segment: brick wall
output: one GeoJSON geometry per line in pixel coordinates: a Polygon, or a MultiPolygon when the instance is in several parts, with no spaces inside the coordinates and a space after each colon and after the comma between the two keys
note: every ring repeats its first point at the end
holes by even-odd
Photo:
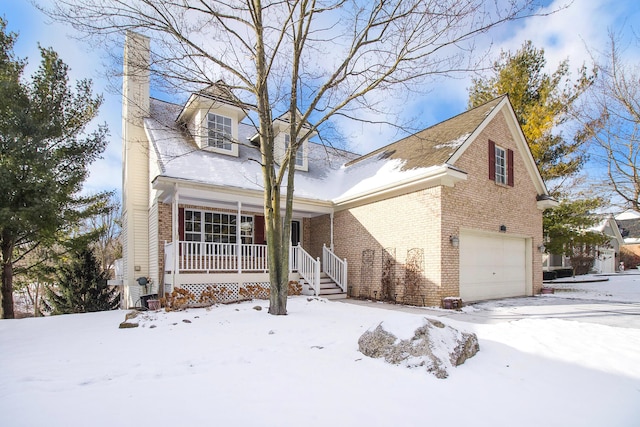
{"type": "Polygon", "coordinates": [[[440,254],[440,186],[412,193],[375,202],[336,213],[334,221],[334,238],[337,256],[348,259],[348,280],[350,296],[391,300],[420,305],[439,305],[439,290],[441,269],[440,254]]]}
{"type": "Polygon", "coordinates": [[[349,291],[351,297],[385,299],[419,305],[440,305],[442,297],[459,295],[459,249],[452,246],[449,240],[451,235],[459,235],[462,228],[498,233],[501,225],[507,226],[507,235],[527,238],[530,246],[533,292],[537,293],[542,285],[541,257],[536,248],[542,243],[542,213],[536,206],[537,191],[525,167],[525,161],[512,136],[504,116],[500,112],[456,162],[454,166],[468,173],[468,179],[451,187],[435,187],[337,212],[334,221],[334,238],[337,255],[349,261],[349,291]],[[488,139],[495,141],[501,148],[514,150],[514,186],[500,185],[488,179],[488,139]]]}
{"type": "Polygon", "coordinates": [[[450,235],[460,235],[460,228],[474,229],[498,233],[502,224],[507,227],[506,235],[530,238],[532,258],[532,276],[533,292],[537,293],[542,285],[542,260],[537,248],[542,242],[542,212],[536,206],[537,192],[531,179],[525,168],[525,160],[513,138],[504,115],[500,112],[456,162],[455,166],[468,173],[468,180],[459,183],[453,188],[443,188],[443,218],[441,239],[443,250],[443,290],[451,295],[457,295],[459,283],[459,248],[453,248],[448,240],[450,235]],[[514,150],[514,187],[497,184],[488,178],[488,142],[489,138],[502,148],[514,150]]]}
{"type": "Polygon", "coordinates": [[[330,215],[323,215],[306,220],[309,225],[304,230],[309,232],[304,234],[306,239],[302,241],[304,248],[313,258],[322,257],[322,253],[323,243],[330,247],[331,239],[330,235],[331,231],[330,215]]]}

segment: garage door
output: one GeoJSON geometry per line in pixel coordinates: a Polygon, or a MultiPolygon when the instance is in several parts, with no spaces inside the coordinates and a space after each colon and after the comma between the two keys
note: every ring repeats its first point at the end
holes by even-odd
{"type": "Polygon", "coordinates": [[[489,235],[464,232],[460,234],[460,297],[465,301],[473,301],[526,295],[526,240],[522,238],[513,238],[502,235],[489,235]]]}

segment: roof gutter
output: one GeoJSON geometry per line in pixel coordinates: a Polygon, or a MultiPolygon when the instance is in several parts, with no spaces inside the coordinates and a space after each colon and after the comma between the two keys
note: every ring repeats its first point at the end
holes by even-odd
{"type": "Polygon", "coordinates": [[[378,187],[374,188],[355,194],[337,198],[333,200],[336,210],[343,210],[364,204],[389,198],[428,188],[439,186],[453,187],[456,183],[467,180],[466,173],[447,164],[442,165],[434,168],[429,168],[424,174],[399,181],[394,181],[378,187]]]}

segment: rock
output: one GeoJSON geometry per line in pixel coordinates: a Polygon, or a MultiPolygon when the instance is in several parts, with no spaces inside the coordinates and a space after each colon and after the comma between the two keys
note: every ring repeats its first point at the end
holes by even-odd
{"type": "Polygon", "coordinates": [[[442,379],[448,377],[448,368],[458,366],[474,355],[480,350],[476,334],[460,331],[435,319],[423,318],[422,325],[416,328],[412,337],[405,339],[399,339],[393,331],[393,325],[382,322],[376,327],[365,332],[358,340],[359,349],[364,355],[374,358],[384,358],[387,363],[404,365],[409,368],[423,368],[437,377],[442,379]]]}
{"type": "Polygon", "coordinates": [[[120,323],[119,327],[120,329],[131,328],[135,328],[139,326],[139,324],[138,323],[134,323],[125,321],[121,323],[120,323]]]}
{"type": "Polygon", "coordinates": [[[135,311],[131,311],[125,314],[125,320],[121,323],[119,324],[119,328],[122,329],[131,328],[135,328],[139,326],[139,319],[135,320],[138,316],[139,312],[135,311]],[[131,321],[134,320],[136,321],[131,321]]]}
{"type": "Polygon", "coordinates": [[[132,320],[130,319],[134,319],[138,316],[139,312],[135,311],[129,311],[125,316],[125,321],[132,320]]]}
{"type": "Polygon", "coordinates": [[[185,323],[192,323],[191,320],[185,319],[183,319],[182,322],[185,323]]]}
{"type": "Polygon", "coordinates": [[[262,307],[258,305],[259,306],[254,306],[253,309],[257,311],[261,311],[262,309],[262,307]]]}

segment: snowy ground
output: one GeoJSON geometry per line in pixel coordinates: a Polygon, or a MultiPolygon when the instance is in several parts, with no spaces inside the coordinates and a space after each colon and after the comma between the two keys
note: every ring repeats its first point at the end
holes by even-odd
{"type": "Polygon", "coordinates": [[[606,282],[553,285],[570,290],[553,295],[478,304],[453,317],[450,311],[381,309],[382,305],[368,306],[299,297],[289,300],[289,316],[269,316],[263,301],[170,313],[146,313],[138,329],[117,329],[126,312],[122,311],[0,321],[0,426],[392,426],[445,425],[462,426],[640,426],[640,328],[606,326],[588,321],[548,318],[553,308],[566,312],[565,303],[602,301],[640,303],[640,275],[619,275],[606,282]],[[411,370],[364,357],[357,349],[357,339],[365,330],[383,320],[410,325],[416,316],[441,313],[443,322],[477,333],[482,350],[442,381],[421,370],[411,370]],[[545,315],[503,316],[523,309],[525,300],[529,310],[546,307],[545,315]],[[496,322],[477,321],[479,314],[500,320],[496,322]]]}

